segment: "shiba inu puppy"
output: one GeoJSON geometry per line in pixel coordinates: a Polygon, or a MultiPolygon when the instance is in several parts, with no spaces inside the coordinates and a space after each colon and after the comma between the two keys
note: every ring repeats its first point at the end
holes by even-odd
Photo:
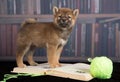
{"type": "Polygon", "coordinates": [[[70,35],[74,26],[76,20],[79,13],[79,10],[77,9],[73,10],[68,8],[61,8],[53,7],[53,13],[54,21],[52,22],[46,22],[40,23],[42,22],[37,22],[37,21],[33,19],[29,19],[22,23],[22,27],[20,29],[18,33],[17,40],[17,45],[16,56],[17,66],[22,68],[26,66],[23,62],[23,58],[26,54],[28,61],[28,63],[31,65],[38,65],[33,59],[33,55],[36,48],[37,47],[45,47],[47,52],[47,54],[48,62],[51,68],[53,68],[61,66],[59,62],[60,56],[61,53],[64,46],[67,42],[70,35]]]}

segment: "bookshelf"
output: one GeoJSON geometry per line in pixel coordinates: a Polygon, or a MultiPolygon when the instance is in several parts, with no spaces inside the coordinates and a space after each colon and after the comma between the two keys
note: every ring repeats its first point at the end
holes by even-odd
{"type": "MultiPolygon", "coordinates": [[[[0,15],[0,20],[1,18],[0,22],[1,24],[4,23],[4,24],[7,23],[5,24],[12,23],[19,23],[24,22],[22,21],[28,18],[36,18],[38,21],[43,22],[48,22],[53,20],[53,16],[51,15],[0,15]]],[[[120,14],[80,14],[78,17],[78,22],[85,23],[93,23],[97,20],[94,19],[99,18],[112,18],[105,21],[106,22],[110,21],[119,20],[120,18],[120,14]]]]}
{"type": "MultiPolygon", "coordinates": [[[[120,0],[108,0],[110,1],[104,0],[0,0],[0,57],[1,55],[0,60],[15,60],[16,41],[17,33],[20,27],[21,22],[28,18],[35,18],[40,22],[49,22],[53,20],[52,11],[52,7],[53,5],[59,7],[64,7],[73,8],[71,9],[79,8],[80,12],[79,16],[74,29],[69,40],[67,45],[65,47],[62,54],[61,61],[88,61],[86,60],[88,57],[103,56],[107,56],[114,60],[115,61],[120,61],[120,0]],[[107,8],[106,6],[107,3],[107,8]]],[[[35,53],[35,59],[38,61],[46,61],[46,56],[45,49],[40,50],[39,48],[35,53]]]]}
{"type": "MultiPolygon", "coordinates": [[[[18,21],[20,19],[24,20],[22,19],[31,18],[42,19],[51,19],[54,17],[51,15],[31,15],[27,14],[29,15],[0,15],[0,18],[3,19],[8,19],[13,20],[17,20],[18,17],[18,21]]],[[[80,13],[79,17],[78,15],[78,20],[90,19],[103,18],[111,18],[109,17],[114,18],[112,17],[117,18],[119,19],[120,18],[120,14],[82,14],[80,13]]],[[[0,24],[2,21],[3,20],[0,20],[0,24]]],[[[47,20],[49,21],[51,20],[47,20]]],[[[19,23],[21,23],[20,21],[19,23]]],[[[6,21],[7,21],[8,20],[6,20],[6,21]]]]}

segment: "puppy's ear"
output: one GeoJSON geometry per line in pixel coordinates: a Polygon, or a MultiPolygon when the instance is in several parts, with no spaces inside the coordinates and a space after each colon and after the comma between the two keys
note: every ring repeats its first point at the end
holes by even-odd
{"type": "Polygon", "coordinates": [[[55,15],[58,11],[59,10],[55,5],[53,8],[53,14],[55,15]]]}
{"type": "Polygon", "coordinates": [[[75,9],[74,11],[73,9],[73,14],[77,17],[79,14],[79,9],[75,9]]]}

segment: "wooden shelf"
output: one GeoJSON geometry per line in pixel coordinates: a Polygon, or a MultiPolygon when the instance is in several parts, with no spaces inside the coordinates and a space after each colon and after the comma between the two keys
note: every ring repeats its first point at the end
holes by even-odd
{"type": "MultiPolygon", "coordinates": [[[[50,15],[0,15],[0,19],[2,17],[7,18],[5,17],[10,18],[22,18],[20,17],[25,18],[31,18],[29,17],[36,18],[52,18],[54,16],[50,15]]],[[[79,18],[86,18],[91,17],[95,18],[108,17],[120,17],[120,14],[79,14],[79,18]]]]}
{"type": "MultiPolygon", "coordinates": [[[[6,24],[13,23],[20,23],[24,20],[28,18],[35,18],[39,20],[37,21],[44,22],[48,22],[53,20],[53,15],[0,15],[0,23],[5,23],[3,24],[8,23],[6,24]]],[[[120,14],[80,14],[78,18],[79,22],[84,22],[93,23],[94,22],[96,18],[110,18],[108,17],[115,18],[120,18],[120,14]]]]}

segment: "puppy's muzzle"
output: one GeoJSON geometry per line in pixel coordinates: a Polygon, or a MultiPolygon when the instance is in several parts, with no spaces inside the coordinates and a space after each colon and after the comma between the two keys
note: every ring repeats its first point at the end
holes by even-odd
{"type": "Polygon", "coordinates": [[[65,27],[69,26],[69,23],[67,19],[60,19],[59,24],[60,26],[65,27]]]}

